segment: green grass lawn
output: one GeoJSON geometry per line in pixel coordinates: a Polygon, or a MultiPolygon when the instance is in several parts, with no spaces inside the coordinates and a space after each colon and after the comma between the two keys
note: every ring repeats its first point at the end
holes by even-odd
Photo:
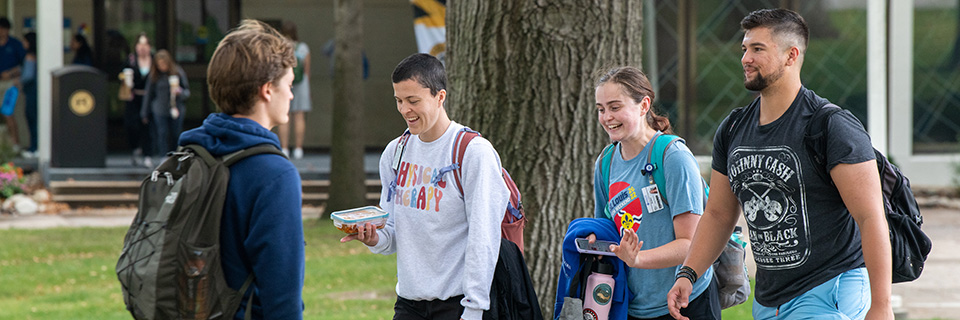
{"type": "MultiPolygon", "coordinates": [[[[115,267],[126,228],[97,228],[63,229],[42,230],[0,230],[0,308],[0,319],[130,319],[122,300],[121,290],[115,274],[115,267]]],[[[395,300],[396,266],[395,257],[372,254],[359,243],[339,244],[341,232],[332,226],[329,219],[305,222],[306,246],[306,276],[303,297],[305,305],[305,319],[391,319],[395,300]]]]}
{"type": "MultiPolygon", "coordinates": [[[[89,228],[67,229],[60,228],[43,230],[0,230],[0,308],[0,319],[131,319],[124,307],[120,287],[115,275],[115,263],[122,246],[122,241],[126,228],[89,228]]],[[[374,255],[358,243],[341,244],[337,241],[343,234],[332,226],[328,218],[315,221],[305,221],[306,247],[306,276],[303,297],[306,309],[304,316],[308,319],[392,319],[395,299],[396,269],[395,256],[374,255]]],[[[744,304],[724,311],[723,319],[750,319],[750,300],[744,304]]]]}

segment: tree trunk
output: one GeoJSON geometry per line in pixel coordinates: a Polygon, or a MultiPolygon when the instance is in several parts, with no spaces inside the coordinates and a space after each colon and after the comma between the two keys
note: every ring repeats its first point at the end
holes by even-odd
{"type": "Polygon", "coordinates": [[[542,310],[547,317],[551,318],[561,261],[561,242],[569,222],[576,218],[593,216],[593,166],[596,158],[609,139],[598,124],[595,108],[595,82],[601,72],[618,65],[641,66],[642,2],[625,0],[552,0],[520,0],[512,1],[458,0],[448,2],[447,31],[447,60],[449,99],[447,109],[454,120],[480,131],[498,150],[504,165],[518,184],[528,218],[525,234],[526,258],[542,310]]]}
{"type": "Polygon", "coordinates": [[[366,205],[366,189],[364,183],[365,177],[363,155],[364,150],[361,127],[364,107],[362,76],[361,50],[363,34],[362,28],[363,22],[361,11],[363,6],[363,0],[335,0],[335,48],[334,52],[335,66],[334,72],[333,123],[331,158],[330,196],[327,205],[327,212],[366,205]]]}

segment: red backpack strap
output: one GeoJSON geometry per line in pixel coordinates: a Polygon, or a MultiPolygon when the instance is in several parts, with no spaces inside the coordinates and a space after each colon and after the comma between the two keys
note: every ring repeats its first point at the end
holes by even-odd
{"type": "Polygon", "coordinates": [[[461,193],[461,197],[463,194],[463,190],[461,182],[462,169],[462,165],[467,147],[473,138],[480,136],[478,132],[466,127],[464,127],[458,131],[454,141],[452,153],[453,164],[455,165],[454,176],[456,184],[461,193]]]}
{"type": "Polygon", "coordinates": [[[506,209],[510,214],[505,217],[505,222],[511,223],[518,220],[523,219],[522,206],[522,200],[518,188],[512,178],[506,170],[501,167],[501,171],[508,189],[510,192],[510,202],[506,209]]]}

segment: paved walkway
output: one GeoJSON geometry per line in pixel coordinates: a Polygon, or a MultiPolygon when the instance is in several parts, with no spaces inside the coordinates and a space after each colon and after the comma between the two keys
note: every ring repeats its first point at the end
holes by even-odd
{"type": "MultiPolygon", "coordinates": [[[[928,208],[920,208],[924,218],[923,230],[933,242],[933,248],[925,264],[924,271],[918,280],[912,282],[893,284],[892,289],[893,296],[899,296],[902,307],[902,311],[906,311],[909,319],[960,319],[960,270],[956,267],[960,266],[960,229],[960,209],[928,208]]],[[[751,251],[747,250],[747,265],[751,274],[755,274],[755,264],[753,260],[751,251]]],[[[746,229],[746,224],[741,215],[740,225],[746,229]]]]}
{"type": "MultiPolygon", "coordinates": [[[[913,282],[893,284],[893,294],[901,297],[903,306],[907,312],[910,319],[960,319],[960,270],[956,267],[960,266],[960,246],[960,209],[922,208],[925,221],[923,229],[933,241],[934,246],[926,264],[921,278],[913,282]]],[[[20,229],[32,229],[62,227],[113,227],[129,225],[136,209],[99,209],[97,210],[75,210],[56,215],[42,214],[23,216],[0,215],[0,230],[15,228],[20,229]]],[[[322,213],[322,208],[304,207],[304,218],[316,218],[322,213]]],[[[752,258],[748,258],[748,266],[753,274],[754,270],[752,258]]]]}
{"type": "Polygon", "coordinates": [[[894,295],[898,295],[902,297],[904,307],[908,313],[910,319],[960,319],[960,270],[956,267],[960,266],[960,221],[960,210],[954,209],[921,208],[924,218],[923,231],[933,240],[933,248],[925,264],[924,271],[919,279],[912,282],[894,284],[892,290],[894,295]]]}

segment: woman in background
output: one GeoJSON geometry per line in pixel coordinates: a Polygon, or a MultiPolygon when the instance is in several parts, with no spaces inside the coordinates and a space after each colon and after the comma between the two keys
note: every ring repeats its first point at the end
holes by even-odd
{"type": "Polygon", "coordinates": [[[26,103],[25,112],[30,138],[30,144],[28,149],[24,152],[24,156],[29,157],[34,157],[38,146],[37,125],[37,62],[36,35],[37,33],[31,32],[24,35],[24,46],[27,52],[25,56],[22,69],[21,80],[23,91],[26,103]]]}
{"type": "MultiPolygon", "coordinates": [[[[282,26],[282,33],[288,38],[295,43],[295,55],[298,65],[294,67],[295,78],[292,90],[294,97],[290,104],[291,121],[294,127],[295,148],[292,155],[293,159],[301,159],[303,156],[303,143],[305,132],[305,114],[312,110],[312,101],[310,93],[310,80],[309,76],[311,68],[311,57],[309,48],[306,43],[298,41],[297,27],[292,21],[285,21],[282,26]]],[[[278,126],[278,133],[281,143],[282,151],[289,156],[289,143],[290,123],[285,123],[278,126]]]]}
{"type": "Polygon", "coordinates": [[[165,50],[159,50],[155,56],[145,87],[145,93],[140,113],[142,119],[150,124],[152,130],[153,152],[148,156],[161,157],[168,152],[175,150],[178,138],[183,126],[183,117],[185,110],[185,101],[190,95],[189,85],[184,70],[176,64],[169,52],[165,50]]]}
{"type": "Polygon", "coordinates": [[[71,42],[70,47],[74,52],[74,57],[71,64],[77,64],[91,66],[93,65],[93,59],[94,55],[92,50],[84,36],[80,34],[76,34],[71,42]]]}
{"type": "Polygon", "coordinates": [[[150,121],[146,120],[153,116],[148,108],[146,117],[141,115],[148,77],[150,73],[153,59],[149,39],[145,33],[141,33],[137,38],[133,53],[129,57],[123,69],[132,69],[132,87],[128,89],[131,91],[125,104],[124,125],[127,135],[128,143],[132,150],[132,161],[135,166],[144,165],[151,168],[153,164],[149,157],[143,157],[153,152],[150,128],[150,121]]]}

